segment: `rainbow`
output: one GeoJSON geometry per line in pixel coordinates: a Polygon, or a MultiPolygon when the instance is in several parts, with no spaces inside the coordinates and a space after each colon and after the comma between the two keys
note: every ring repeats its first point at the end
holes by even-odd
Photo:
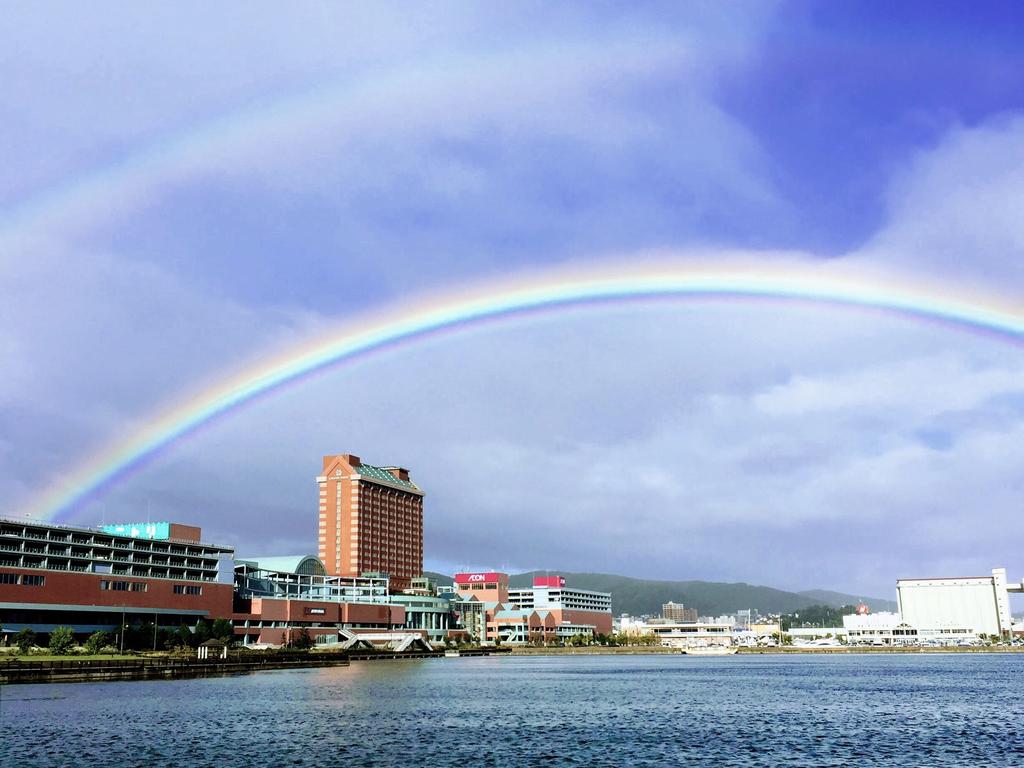
{"type": "Polygon", "coordinates": [[[644,261],[635,257],[620,263],[538,273],[510,281],[484,285],[406,305],[354,321],[191,396],[150,419],[144,427],[61,477],[61,482],[42,493],[25,511],[31,517],[47,520],[63,519],[160,453],[207,424],[258,398],[334,365],[351,362],[371,353],[438,334],[454,333],[485,321],[509,318],[526,313],[547,313],[595,303],[674,298],[712,298],[776,300],[881,310],[907,317],[949,324],[967,330],[993,333],[1005,340],[1024,340],[1024,310],[987,297],[960,298],[946,288],[837,268],[834,264],[788,260],[767,256],[754,263],[644,261]]]}

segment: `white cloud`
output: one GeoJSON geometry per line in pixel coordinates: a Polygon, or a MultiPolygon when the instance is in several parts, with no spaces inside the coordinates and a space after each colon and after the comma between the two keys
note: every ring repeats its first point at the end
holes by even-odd
{"type": "Polygon", "coordinates": [[[1024,218],[1020,214],[1024,193],[1024,117],[1015,114],[998,117],[976,127],[952,129],[936,147],[916,153],[894,180],[888,192],[889,222],[855,255],[863,259],[904,266],[965,284],[998,288],[1011,293],[1024,289],[1024,218]]]}
{"type": "Polygon", "coordinates": [[[774,386],[756,396],[753,404],[760,411],[770,416],[797,417],[824,411],[855,411],[861,413],[896,412],[918,419],[947,412],[973,409],[999,394],[1021,394],[1024,380],[1024,361],[1013,359],[1005,361],[1005,366],[979,368],[958,353],[947,352],[938,357],[923,357],[887,362],[881,365],[862,364],[855,369],[820,377],[798,374],[784,384],[774,386]]]}

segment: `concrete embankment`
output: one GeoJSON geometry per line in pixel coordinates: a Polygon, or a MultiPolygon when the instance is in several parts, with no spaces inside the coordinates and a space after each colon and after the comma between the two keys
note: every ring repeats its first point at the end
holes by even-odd
{"type": "MultiPolygon", "coordinates": [[[[144,657],[133,659],[64,659],[34,660],[30,657],[17,658],[0,662],[0,684],[77,682],[120,680],[175,679],[182,678],[242,674],[261,671],[346,666],[352,661],[397,661],[444,657],[444,651],[395,652],[377,651],[270,654],[237,654],[225,659],[200,660],[192,658],[144,657]]],[[[484,649],[461,650],[460,656],[484,656],[507,653],[506,649],[484,649]]]]}
{"type": "Polygon", "coordinates": [[[113,660],[61,660],[33,661],[30,657],[0,663],[0,684],[97,681],[110,680],[170,679],[247,673],[252,671],[317,667],[346,666],[349,662],[346,655],[309,654],[301,656],[215,659],[202,660],[192,659],[148,658],[113,660]]]}

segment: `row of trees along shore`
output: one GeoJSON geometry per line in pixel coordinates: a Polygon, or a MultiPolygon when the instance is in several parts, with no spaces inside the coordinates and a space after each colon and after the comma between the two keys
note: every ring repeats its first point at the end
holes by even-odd
{"type": "MultiPolygon", "coordinates": [[[[234,638],[233,625],[228,619],[218,619],[209,624],[201,619],[193,629],[183,624],[177,628],[157,627],[151,622],[135,625],[126,625],[122,628],[123,638],[117,634],[105,631],[97,631],[91,634],[80,647],[76,645],[73,630],[67,626],[57,627],[49,633],[48,646],[43,652],[61,656],[79,653],[88,655],[109,654],[121,651],[168,650],[194,649],[207,640],[215,639],[229,644],[234,638]]],[[[32,653],[40,637],[32,628],[24,628],[15,635],[14,644],[19,654],[26,655],[32,653]]]]}

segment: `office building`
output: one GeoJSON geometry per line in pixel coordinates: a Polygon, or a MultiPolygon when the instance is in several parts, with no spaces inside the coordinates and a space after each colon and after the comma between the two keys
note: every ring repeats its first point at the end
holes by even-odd
{"type": "Polygon", "coordinates": [[[396,466],[380,467],[365,464],[354,454],[323,456],[322,473],[316,478],[319,488],[318,553],[329,574],[341,576],[358,576],[370,573],[387,574],[392,590],[398,592],[409,588],[413,578],[423,573],[423,491],[410,479],[408,470],[396,466]]]}
{"type": "Polygon", "coordinates": [[[687,608],[681,603],[676,603],[671,601],[662,605],[662,618],[675,622],[694,623],[698,622],[698,611],[694,608],[687,608]]]}

